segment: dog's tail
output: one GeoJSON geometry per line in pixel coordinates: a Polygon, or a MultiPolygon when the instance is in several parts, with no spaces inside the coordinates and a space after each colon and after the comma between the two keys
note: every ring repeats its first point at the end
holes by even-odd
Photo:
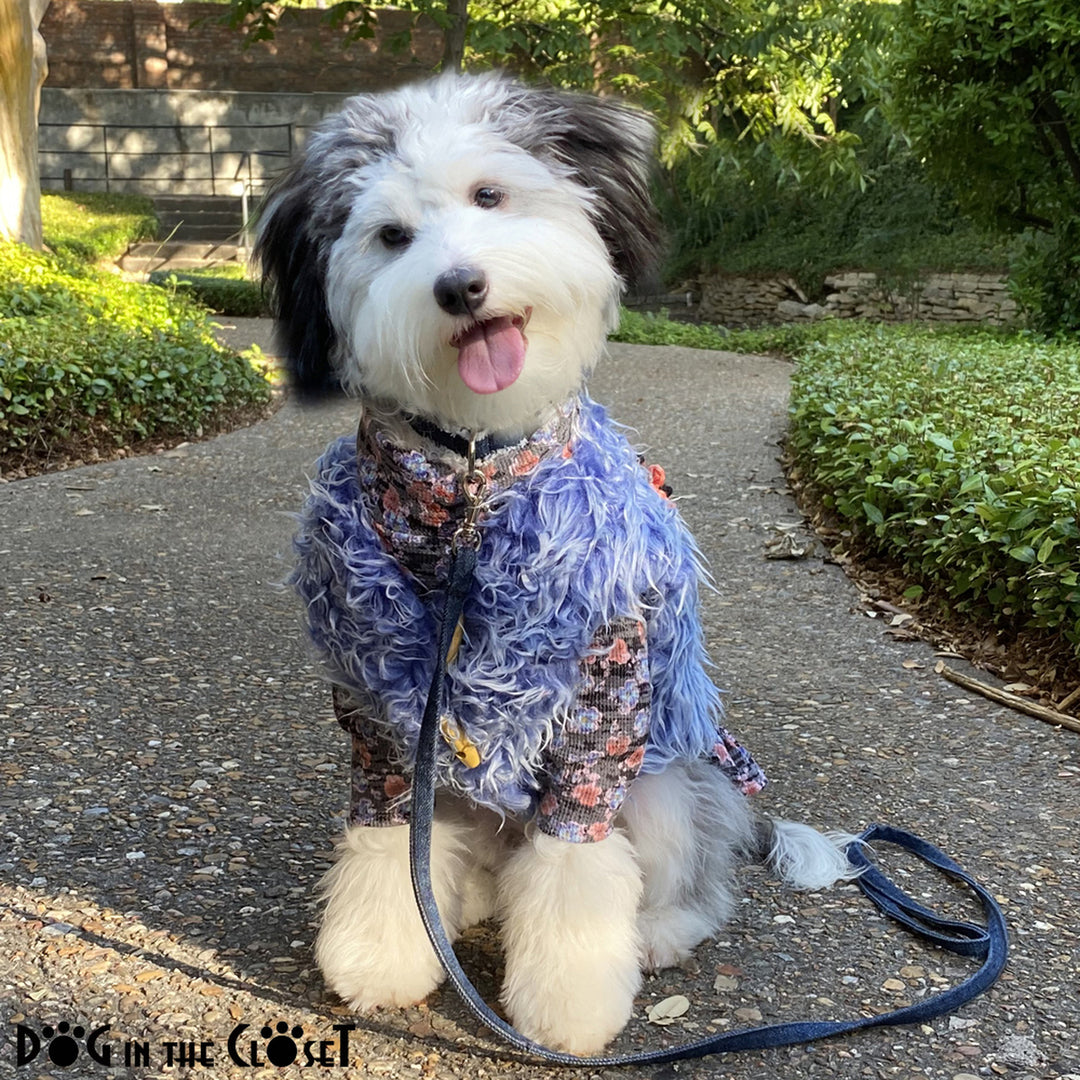
{"type": "Polygon", "coordinates": [[[841,832],[823,833],[806,824],[780,819],[764,818],[759,820],[756,838],[759,856],[781,880],[795,889],[815,891],[827,888],[839,881],[849,881],[859,876],[863,871],[848,860],[846,849],[852,843],[859,843],[858,836],[841,832]]]}

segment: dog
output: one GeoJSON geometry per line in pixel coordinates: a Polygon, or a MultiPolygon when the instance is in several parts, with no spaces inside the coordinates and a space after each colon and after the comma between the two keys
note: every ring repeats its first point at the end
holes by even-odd
{"type": "Polygon", "coordinates": [[[854,876],[842,849],[851,838],[756,814],[746,799],[766,782],[754,759],[721,725],[720,695],[709,679],[697,607],[701,558],[655,468],[643,466],[624,434],[584,390],[617,319],[623,290],[655,264],[660,234],[650,197],[655,131],[647,114],[613,100],[527,86],[502,75],[450,76],[354,99],[321,125],[264,201],[256,243],[295,388],[310,399],[343,389],[361,402],[358,433],[335,442],[320,459],[298,530],[293,584],[304,601],[312,640],[332,685],[336,716],[353,738],[350,822],[321,888],[325,906],[315,952],[327,984],[357,1011],[415,1003],[438,986],[444,974],[424,932],[410,886],[407,800],[417,729],[432,675],[448,554],[470,505],[478,519],[478,567],[449,663],[432,851],[433,890],[449,937],[488,917],[498,918],[506,960],[501,1003],[520,1032],[553,1048],[587,1056],[602,1049],[628,1023],[643,972],[677,964],[722,926],[734,907],[736,869],[745,859],[765,859],[791,886],[815,890],[854,876]]]}

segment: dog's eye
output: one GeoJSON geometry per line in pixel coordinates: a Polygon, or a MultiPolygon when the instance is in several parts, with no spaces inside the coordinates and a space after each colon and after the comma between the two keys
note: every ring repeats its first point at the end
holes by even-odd
{"type": "Polygon", "coordinates": [[[485,186],[476,190],[473,197],[474,204],[482,208],[492,208],[496,207],[502,203],[505,197],[504,193],[496,188],[485,186]]]}
{"type": "Polygon", "coordinates": [[[407,229],[397,225],[386,225],[379,230],[379,239],[387,249],[401,249],[406,247],[411,243],[412,235],[407,229]]]}

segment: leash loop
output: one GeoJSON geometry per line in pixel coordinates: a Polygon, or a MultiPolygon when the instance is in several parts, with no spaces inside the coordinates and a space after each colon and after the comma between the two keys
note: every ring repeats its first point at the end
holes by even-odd
{"type": "Polygon", "coordinates": [[[928,941],[954,953],[981,961],[979,969],[958,985],[936,995],[880,1015],[835,1021],[795,1021],[733,1031],[674,1047],[628,1055],[581,1057],[548,1049],[522,1035],[487,1006],[460,965],[442,923],[435,900],[430,871],[430,854],[436,783],[436,750],[450,645],[473,582],[479,545],[468,532],[463,542],[451,546],[445,605],[438,627],[436,664],[418,736],[411,799],[410,836],[410,871],[418,909],[430,941],[451,982],[473,1016],[512,1045],[551,1064],[596,1067],[657,1064],[715,1054],[794,1045],[871,1028],[923,1022],[952,1011],[990,988],[1007,964],[1008,931],[1001,909],[991,893],[938,848],[910,833],[885,825],[872,825],[846,850],[849,860],[864,871],[855,883],[880,910],[928,941]],[[913,854],[936,869],[965,884],[981,902],[986,926],[944,918],[902,892],[866,855],[867,844],[887,842],[913,854]]]}

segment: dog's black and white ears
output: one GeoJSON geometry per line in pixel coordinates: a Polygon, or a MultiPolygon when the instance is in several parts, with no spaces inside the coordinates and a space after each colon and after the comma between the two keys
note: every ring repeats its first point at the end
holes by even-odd
{"type": "Polygon", "coordinates": [[[590,215],[626,288],[632,287],[654,268],[659,256],[660,232],[650,190],[656,168],[654,124],[648,114],[609,99],[552,90],[535,90],[516,83],[507,83],[508,109],[497,114],[496,125],[505,127],[505,138],[541,159],[553,159],[569,169],[572,177],[594,194],[590,215]]]}
{"type": "MultiPolygon", "coordinates": [[[[397,93],[353,97],[315,132],[302,156],[278,179],[268,193],[259,220],[255,248],[296,389],[308,397],[325,395],[339,387],[333,364],[337,338],[326,303],[326,269],[331,247],[341,234],[357,192],[357,173],[365,166],[395,153],[395,131],[409,119],[404,98],[397,93]]],[[[534,89],[498,75],[440,77],[428,84],[433,97],[454,92],[453,82],[469,87],[479,115],[468,119],[488,125],[502,137],[567,175],[588,190],[587,211],[626,287],[634,285],[657,263],[660,230],[649,191],[654,170],[655,131],[648,115],[611,100],[548,89],[534,89]]]]}

